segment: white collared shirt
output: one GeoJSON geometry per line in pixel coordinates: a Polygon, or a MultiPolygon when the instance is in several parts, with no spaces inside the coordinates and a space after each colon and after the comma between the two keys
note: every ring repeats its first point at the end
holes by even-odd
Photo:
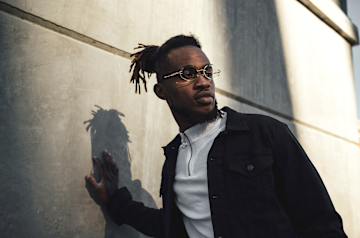
{"type": "Polygon", "coordinates": [[[208,123],[198,124],[190,128],[183,133],[179,132],[182,142],[179,148],[175,174],[175,179],[173,187],[175,194],[175,202],[182,214],[185,227],[190,238],[213,238],[214,235],[211,218],[210,205],[208,195],[207,170],[207,160],[208,154],[215,139],[219,134],[221,132],[225,130],[227,116],[225,111],[221,119],[219,116],[214,122],[208,123]]]}

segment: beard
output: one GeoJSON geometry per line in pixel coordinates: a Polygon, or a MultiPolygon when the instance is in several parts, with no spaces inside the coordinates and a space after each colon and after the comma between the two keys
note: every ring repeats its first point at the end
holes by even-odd
{"type": "Polygon", "coordinates": [[[186,118],[190,121],[196,124],[209,123],[215,121],[218,115],[218,111],[217,102],[215,99],[215,105],[212,111],[208,113],[203,113],[192,110],[188,108],[181,108],[174,106],[170,106],[170,108],[173,112],[182,116],[186,118]]]}

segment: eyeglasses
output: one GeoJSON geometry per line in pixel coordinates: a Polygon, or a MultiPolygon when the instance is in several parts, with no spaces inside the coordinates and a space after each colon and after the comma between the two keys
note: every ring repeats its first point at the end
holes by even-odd
{"type": "Polygon", "coordinates": [[[186,81],[192,81],[199,77],[199,73],[201,72],[204,77],[208,79],[213,80],[219,76],[221,71],[211,64],[207,64],[209,65],[205,65],[203,69],[198,69],[196,66],[192,65],[187,65],[181,68],[180,71],[172,73],[172,74],[164,76],[164,80],[165,79],[178,75],[180,76],[180,78],[186,81]]]}

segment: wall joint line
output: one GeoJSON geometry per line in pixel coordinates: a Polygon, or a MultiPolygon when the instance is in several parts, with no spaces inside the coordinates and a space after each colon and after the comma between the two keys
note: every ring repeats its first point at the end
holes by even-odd
{"type": "Polygon", "coordinates": [[[130,57],[130,53],[107,44],[70,29],[64,27],[40,17],[32,14],[10,5],[6,3],[0,1],[0,10],[14,16],[30,22],[61,34],[90,45],[100,49],[128,59],[133,59],[130,57]]]}
{"type": "Polygon", "coordinates": [[[216,93],[218,93],[222,95],[247,105],[261,110],[274,115],[290,121],[294,123],[295,124],[299,124],[313,129],[334,137],[358,146],[358,143],[330,132],[317,127],[304,122],[296,119],[293,117],[277,111],[273,109],[267,107],[256,103],[244,98],[226,91],[218,88],[216,88],[216,93]]]}

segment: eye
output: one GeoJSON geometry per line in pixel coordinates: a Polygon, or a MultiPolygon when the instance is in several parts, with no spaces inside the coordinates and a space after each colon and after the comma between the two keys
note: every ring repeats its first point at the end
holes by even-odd
{"type": "Polygon", "coordinates": [[[213,80],[219,77],[219,76],[221,72],[216,66],[212,65],[208,65],[205,69],[205,75],[213,80]]]}
{"type": "Polygon", "coordinates": [[[212,66],[208,66],[207,68],[206,66],[205,74],[207,77],[212,78],[213,74],[213,67],[212,66]]]}
{"type": "Polygon", "coordinates": [[[193,71],[195,70],[189,70],[185,69],[185,71],[184,69],[182,73],[183,77],[185,77],[187,79],[192,79],[196,78],[196,72],[193,71]]]}

